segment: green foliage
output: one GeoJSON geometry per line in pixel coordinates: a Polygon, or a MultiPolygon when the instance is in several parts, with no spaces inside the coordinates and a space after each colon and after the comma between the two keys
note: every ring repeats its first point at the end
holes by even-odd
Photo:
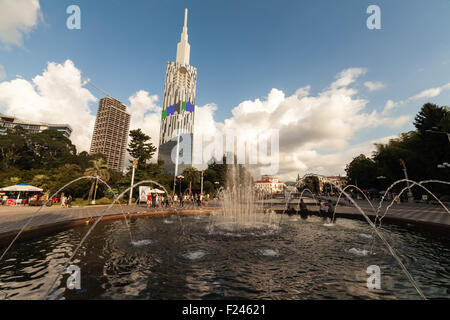
{"type": "Polygon", "coordinates": [[[306,189],[308,189],[312,192],[315,193],[319,193],[320,191],[319,185],[319,181],[318,177],[313,176],[309,176],[305,178],[304,179],[303,183],[298,189],[300,192],[306,189]]]}
{"type": "Polygon", "coordinates": [[[199,181],[200,177],[200,172],[195,168],[191,166],[189,167],[188,167],[183,171],[182,176],[184,176],[184,178],[189,184],[189,192],[191,195],[192,191],[192,183],[199,181]]]}
{"type": "Polygon", "coordinates": [[[377,167],[375,161],[362,154],[352,160],[347,166],[345,170],[350,184],[354,184],[363,189],[367,189],[372,187],[376,184],[377,180],[377,167]]]}
{"type": "MultiPolygon", "coordinates": [[[[361,155],[353,159],[346,169],[349,182],[353,184],[357,181],[361,188],[372,188],[385,189],[395,181],[405,177],[400,161],[404,160],[409,179],[417,181],[436,179],[449,181],[449,168],[441,169],[437,167],[444,162],[450,162],[450,141],[445,133],[450,131],[450,109],[446,107],[440,107],[435,104],[425,103],[415,118],[414,123],[417,130],[401,134],[398,138],[392,139],[386,144],[376,144],[376,149],[371,158],[361,155]],[[383,175],[386,179],[375,179],[383,175]]],[[[448,186],[434,184],[429,186],[433,192],[443,195],[449,193],[448,186]]],[[[413,188],[412,190],[418,198],[424,191],[418,188],[413,188]]]]}
{"type": "Polygon", "coordinates": [[[46,130],[40,133],[29,134],[20,127],[16,127],[12,130],[9,130],[7,135],[0,136],[0,165],[2,169],[7,169],[14,167],[24,170],[43,168],[51,168],[60,166],[66,163],[72,163],[76,156],[76,149],[69,139],[59,132],[55,130],[46,130]]]}
{"type": "MultiPolygon", "coordinates": [[[[131,140],[127,149],[131,156],[138,161],[138,167],[144,167],[147,163],[153,156],[156,151],[156,149],[150,141],[152,139],[147,135],[140,130],[142,129],[137,129],[135,130],[131,130],[129,134],[131,140]]],[[[134,162],[130,159],[130,163],[134,162]]]]}

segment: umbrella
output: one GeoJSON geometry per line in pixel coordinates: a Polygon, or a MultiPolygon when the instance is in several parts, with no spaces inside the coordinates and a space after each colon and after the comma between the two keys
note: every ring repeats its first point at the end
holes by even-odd
{"type": "Polygon", "coordinates": [[[29,185],[23,183],[19,183],[19,184],[7,187],[1,188],[0,191],[5,192],[42,192],[43,190],[43,189],[29,185]]]}

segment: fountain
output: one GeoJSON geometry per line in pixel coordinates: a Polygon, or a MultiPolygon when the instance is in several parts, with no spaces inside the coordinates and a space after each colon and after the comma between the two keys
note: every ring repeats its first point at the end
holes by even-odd
{"type": "MultiPolygon", "coordinates": [[[[80,298],[84,299],[109,298],[138,298],[175,299],[215,297],[238,297],[254,299],[299,299],[304,298],[321,299],[324,289],[320,284],[339,280],[339,286],[326,289],[326,295],[341,298],[412,298],[418,294],[425,299],[424,289],[427,296],[432,297],[440,285],[438,297],[446,297],[445,289],[448,285],[448,277],[419,278],[421,288],[412,276],[394,249],[386,236],[394,234],[396,247],[421,261],[413,268],[419,274],[424,274],[431,267],[420,257],[431,250],[438,260],[436,270],[440,270],[448,260],[435,244],[419,242],[415,247],[416,240],[413,234],[387,227],[381,231],[349,195],[337,185],[332,185],[343,195],[355,206],[387,249],[374,255],[368,254],[371,250],[360,250],[369,240],[374,241],[373,237],[366,235],[367,225],[359,221],[344,219],[333,228],[325,228],[314,217],[307,223],[293,222],[299,220],[287,219],[281,224],[282,216],[266,210],[260,196],[253,191],[251,180],[244,175],[240,166],[229,166],[226,188],[220,190],[220,208],[204,220],[181,215],[181,208],[174,209],[180,225],[174,216],[155,216],[150,219],[127,219],[125,224],[114,220],[101,222],[103,217],[131,188],[124,191],[113,199],[111,204],[103,210],[92,224],[79,227],[17,246],[7,261],[0,259],[0,279],[2,283],[0,297],[26,298],[30,290],[34,293],[33,298],[80,298]],[[361,283],[352,277],[358,270],[374,263],[385,269],[390,269],[393,257],[404,273],[396,271],[393,276],[406,289],[401,293],[394,284],[390,292],[383,287],[382,293],[360,291],[361,283]],[[84,281],[90,281],[90,291],[71,291],[64,286],[63,275],[71,263],[80,266],[84,281]],[[49,272],[41,272],[39,276],[30,277],[27,272],[29,263],[32,267],[44,264],[49,272]],[[56,255],[64,249],[66,254],[63,259],[56,255]],[[336,268],[329,267],[337,261],[342,264],[336,268]],[[34,249],[43,245],[45,253],[34,249]],[[272,284],[267,291],[267,280],[272,284]],[[348,292],[341,288],[351,288],[348,292]],[[31,282],[32,290],[27,289],[31,282]],[[104,268],[98,268],[100,262],[104,268]],[[277,287],[284,290],[272,290],[277,287]]],[[[135,183],[133,187],[146,183],[153,183],[166,191],[163,186],[154,181],[148,180],[135,183]]],[[[3,254],[2,258],[11,247],[12,243],[3,254]]]]}
{"type": "Polygon", "coordinates": [[[257,201],[252,182],[251,177],[245,176],[242,168],[237,165],[230,165],[227,174],[227,188],[222,190],[221,197],[221,209],[216,213],[211,215],[209,229],[212,233],[216,229],[228,232],[247,230],[277,230],[280,219],[273,211],[264,210],[264,203],[257,201]]]}
{"type": "Polygon", "coordinates": [[[398,196],[399,196],[405,191],[410,188],[414,186],[418,186],[425,190],[429,194],[435,198],[435,199],[446,212],[450,214],[449,210],[429,189],[423,186],[423,184],[432,183],[438,183],[450,185],[450,182],[438,180],[428,180],[417,182],[412,180],[406,179],[400,179],[391,184],[384,194],[376,211],[375,224],[378,219],[381,227],[381,221],[386,215],[389,209],[394,204],[395,198],[391,202],[386,209],[383,216],[379,217],[379,213],[385,198],[389,191],[396,185],[403,182],[412,183],[405,188],[403,188],[398,196]]]}
{"type": "MultiPolygon", "coordinates": [[[[338,185],[332,182],[331,182],[333,186],[337,189],[349,199],[358,210],[362,214],[373,230],[383,242],[392,256],[393,256],[402,269],[406,276],[422,299],[426,300],[426,298],[422,291],[418,285],[415,280],[405,266],[398,256],[393,248],[387,241],[374,224],[357,203],[338,185]]],[[[303,178],[311,176],[320,177],[324,177],[317,174],[306,174],[303,178]]]]}

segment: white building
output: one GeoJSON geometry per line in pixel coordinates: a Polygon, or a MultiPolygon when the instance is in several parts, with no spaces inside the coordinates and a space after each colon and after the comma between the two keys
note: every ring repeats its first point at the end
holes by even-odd
{"type": "Polygon", "coordinates": [[[283,191],[286,186],[284,183],[280,182],[278,178],[266,175],[263,175],[260,180],[255,181],[254,185],[255,191],[267,194],[273,194],[283,192],[283,191]]]}
{"type": "Polygon", "coordinates": [[[187,9],[185,9],[185,16],[183,30],[181,34],[181,39],[177,47],[176,62],[168,62],[167,64],[160,131],[159,152],[158,158],[164,160],[164,166],[169,173],[174,174],[178,174],[186,167],[192,163],[192,153],[196,89],[197,69],[189,65],[190,53],[190,46],[188,42],[187,23],[187,9]],[[176,149],[179,136],[181,148],[178,151],[178,156],[176,156],[176,149]],[[172,155],[173,149],[176,159],[172,161],[172,155]]]}
{"type": "Polygon", "coordinates": [[[32,134],[35,133],[39,133],[45,130],[49,129],[56,130],[62,133],[65,137],[69,138],[72,132],[71,126],[67,124],[53,124],[41,122],[22,120],[12,116],[5,115],[0,113],[0,135],[7,135],[7,129],[11,129],[17,126],[21,127],[27,131],[32,134]]]}

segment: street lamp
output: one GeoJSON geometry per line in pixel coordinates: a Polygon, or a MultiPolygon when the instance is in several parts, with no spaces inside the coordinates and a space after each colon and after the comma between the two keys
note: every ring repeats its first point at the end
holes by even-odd
{"type": "MultiPolygon", "coordinates": [[[[384,176],[378,176],[377,179],[380,180],[384,180],[387,178],[384,176]]],[[[384,183],[382,183],[382,187],[384,190],[384,183]]]]}
{"type": "MultiPolygon", "coordinates": [[[[183,175],[178,175],[180,176],[177,176],[178,181],[179,179],[179,188],[180,198],[181,196],[181,182],[183,178],[184,180],[184,176],[183,175]]],[[[175,190],[174,191],[175,193],[175,190]]]]}
{"type": "Polygon", "coordinates": [[[408,190],[408,194],[407,192],[409,202],[411,202],[415,199],[413,199],[413,194],[412,194],[410,185],[408,180],[409,180],[407,173],[406,165],[404,160],[402,159],[400,159],[400,163],[403,169],[403,170],[407,184],[408,190]]]}
{"type": "Polygon", "coordinates": [[[130,205],[132,204],[132,200],[133,188],[134,182],[135,170],[137,167],[138,163],[137,159],[135,159],[132,164],[132,173],[130,189],[128,205],[130,205]]]}

